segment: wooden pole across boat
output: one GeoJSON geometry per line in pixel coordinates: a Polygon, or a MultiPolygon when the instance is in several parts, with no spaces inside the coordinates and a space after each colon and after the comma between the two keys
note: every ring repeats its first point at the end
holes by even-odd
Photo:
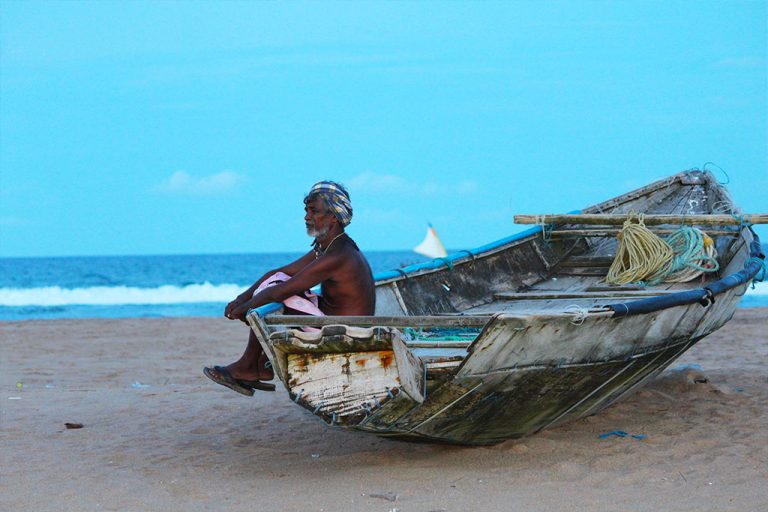
{"type": "MultiPolygon", "coordinates": [[[[646,225],[713,225],[722,226],[748,224],[768,224],[768,214],[744,214],[740,215],[720,214],[695,214],[689,215],[667,214],[648,214],[643,216],[643,220],[646,225]]],[[[630,217],[637,218],[637,214],[545,214],[529,215],[514,215],[514,222],[518,224],[540,224],[547,225],[551,224],[558,225],[566,224],[611,225],[621,225],[630,217]]]]}
{"type": "MultiPolygon", "coordinates": [[[[559,237],[564,238],[595,237],[615,237],[621,230],[618,228],[603,228],[601,229],[576,229],[552,230],[548,235],[554,238],[559,237]]],[[[707,229],[706,233],[711,236],[737,236],[741,233],[739,229],[707,229]]],[[[675,233],[678,229],[669,229],[651,228],[652,232],[658,235],[666,235],[675,233]]]]}

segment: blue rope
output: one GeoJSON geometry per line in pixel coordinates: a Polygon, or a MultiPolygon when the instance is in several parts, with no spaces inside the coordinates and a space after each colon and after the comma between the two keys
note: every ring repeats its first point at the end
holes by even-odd
{"type": "Polygon", "coordinates": [[[466,253],[473,261],[476,257],[476,255],[472,252],[468,250],[460,250],[455,253],[457,255],[462,253],[466,253]]]}
{"type": "Polygon", "coordinates": [[[551,240],[551,233],[555,226],[554,222],[551,222],[547,225],[541,224],[542,230],[542,240],[543,240],[545,244],[549,245],[551,240]]]}
{"type": "Polygon", "coordinates": [[[706,170],[707,165],[711,165],[710,164],[720,170],[725,176],[727,181],[723,182],[718,182],[723,185],[731,183],[730,182],[730,178],[729,176],[724,169],[719,166],[713,162],[707,162],[702,166],[702,170],[706,170]]]}
{"type": "Polygon", "coordinates": [[[641,440],[646,438],[647,436],[643,434],[628,434],[626,431],[616,430],[598,435],[598,439],[605,439],[609,437],[615,436],[620,437],[631,437],[635,439],[641,440]]]}
{"type": "Polygon", "coordinates": [[[751,223],[746,221],[744,216],[742,215],[737,215],[733,213],[729,214],[735,219],[739,221],[739,227],[737,228],[739,231],[745,227],[751,227],[752,225],[751,223]]]}
{"type": "Polygon", "coordinates": [[[704,239],[700,230],[686,226],[682,226],[674,233],[665,238],[665,240],[673,250],[675,254],[672,264],[666,273],[665,277],[676,273],[688,267],[693,268],[702,272],[714,272],[719,270],[719,262],[705,253],[704,246],[704,239]],[[702,266],[697,264],[698,261],[708,262],[711,266],[702,266]]]}
{"type": "Polygon", "coordinates": [[[446,266],[449,270],[453,270],[453,265],[451,261],[447,258],[439,257],[438,258],[434,258],[433,261],[442,261],[446,266]]]}
{"type": "Polygon", "coordinates": [[[754,261],[758,262],[760,264],[760,268],[751,281],[751,289],[755,290],[755,282],[764,282],[768,276],[768,267],[765,260],[755,256],[751,256],[747,263],[754,261]]]}

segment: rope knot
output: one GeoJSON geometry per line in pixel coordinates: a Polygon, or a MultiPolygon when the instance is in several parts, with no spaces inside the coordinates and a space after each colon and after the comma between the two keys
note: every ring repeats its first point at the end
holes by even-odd
{"type": "Polygon", "coordinates": [[[566,307],[565,312],[574,315],[570,322],[576,325],[582,325],[587,317],[589,312],[587,309],[575,304],[566,307]]]}

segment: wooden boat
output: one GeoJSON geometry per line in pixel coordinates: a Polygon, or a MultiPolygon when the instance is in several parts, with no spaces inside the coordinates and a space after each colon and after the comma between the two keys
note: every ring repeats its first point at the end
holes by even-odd
{"type": "Polygon", "coordinates": [[[749,223],[766,223],[766,215],[743,216],[726,191],[709,172],[686,171],[567,216],[518,216],[517,221],[542,225],[473,250],[457,252],[441,259],[377,275],[377,309],[374,317],[318,317],[281,315],[280,305],[269,305],[249,312],[248,319],[292,400],[332,425],[388,436],[463,444],[490,444],[526,435],[599,412],[654,377],[695,343],[728,322],[742,295],[763,264],[764,255],[749,223]],[[605,285],[604,278],[617,250],[616,232],[631,209],[645,214],[645,225],[661,233],[670,232],[682,223],[699,227],[713,237],[721,270],[687,283],[666,283],[653,287],[605,285]],[[311,333],[301,330],[302,325],[320,328],[311,333]]]}

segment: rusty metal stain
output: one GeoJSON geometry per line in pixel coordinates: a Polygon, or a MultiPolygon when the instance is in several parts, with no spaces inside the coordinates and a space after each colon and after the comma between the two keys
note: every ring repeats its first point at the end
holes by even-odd
{"type": "Polygon", "coordinates": [[[310,363],[316,363],[323,360],[325,356],[324,354],[320,354],[308,353],[303,355],[306,357],[306,361],[310,363]]]}
{"type": "Polygon", "coordinates": [[[394,354],[391,352],[385,352],[380,354],[379,359],[381,363],[382,368],[386,369],[390,367],[394,361],[394,354]]]}
{"type": "Polygon", "coordinates": [[[309,356],[308,354],[302,354],[295,358],[296,370],[302,372],[306,372],[309,362],[308,360],[309,356]]]}
{"type": "Polygon", "coordinates": [[[350,376],[351,376],[351,372],[350,368],[351,364],[350,359],[350,355],[345,353],[344,357],[345,361],[341,366],[342,371],[345,375],[350,376]]]}

